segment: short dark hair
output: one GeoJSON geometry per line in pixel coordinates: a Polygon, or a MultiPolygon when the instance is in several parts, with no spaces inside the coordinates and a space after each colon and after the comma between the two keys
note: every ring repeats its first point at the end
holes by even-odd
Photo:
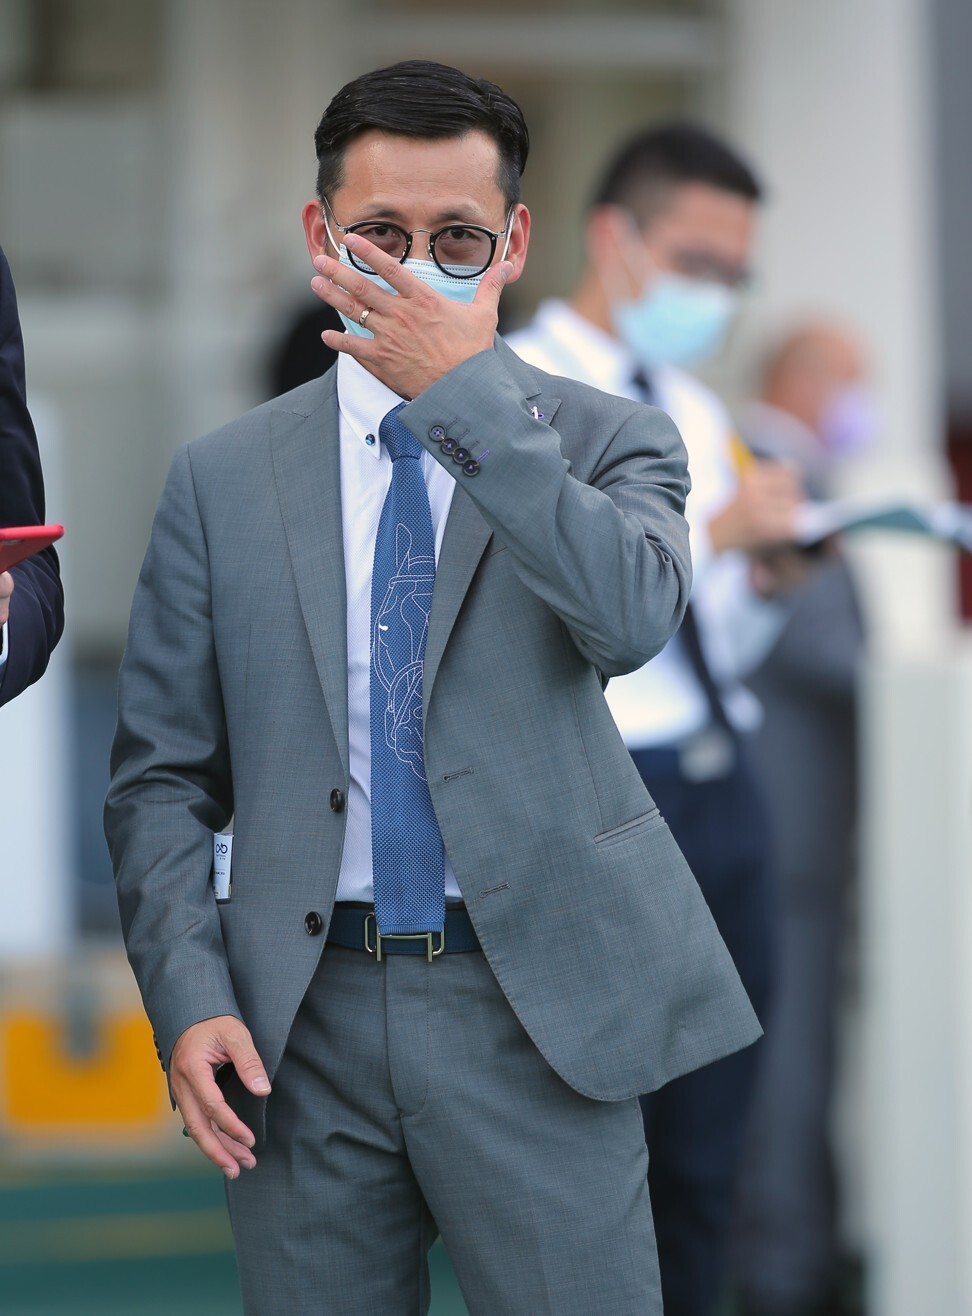
{"type": "Polygon", "coordinates": [[[627,208],[641,224],[647,223],[664,207],[674,186],[691,183],[702,183],[757,203],[763,199],[763,186],[750,166],[730,145],[709,131],[691,122],[671,122],[645,130],[623,143],[610,160],[592,197],[593,206],[612,204],[627,208]]]}
{"type": "Polygon", "coordinates": [[[475,79],[455,68],[428,61],[410,60],[369,72],[348,83],[332,98],[315,132],[315,146],[318,163],[317,188],[320,200],[340,188],[345,147],[360,133],[372,129],[409,137],[434,140],[458,137],[478,128],[496,141],[500,159],[499,184],[510,207],[520,198],[520,182],[529,150],[529,134],[519,105],[496,85],[484,79],[475,79]]]}

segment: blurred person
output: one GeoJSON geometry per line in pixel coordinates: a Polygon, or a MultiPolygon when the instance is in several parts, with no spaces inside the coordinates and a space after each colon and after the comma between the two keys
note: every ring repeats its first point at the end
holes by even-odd
{"type": "MultiPolygon", "coordinates": [[[[677,123],[646,130],[624,144],[608,162],[585,221],[586,265],[570,298],[543,302],[531,324],[508,339],[514,350],[539,367],[628,398],[654,402],[673,417],[687,446],[692,487],[686,506],[695,572],[691,602],[678,635],[646,667],[611,681],[605,693],[625,743],[695,875],[758,1014],[766,1007],[770,957],[766,882],[767,840],[762,797],[748,763],[748,743],[759,709],[737,678],[763,652],[780,624],[780,606],[767,598],[800,574],[792,553],[779,547],[791,538],[799,485],[785,464],[747,461],[741,473],[730,421],[720,399],[683,369],[713,354],[721,345],[749,270],[761,186],[749,165],[727,144],[695,124],[677,123]]],[[[719,1300],[735,1167],[757,1059],[751,1048],[669,1085],[642,1101],[650,1178],[666,1316],[711,1316],[719,1300]]]]}
{"type": "MultiPolygon", "coordinates": [[[[0,247],[0,526],[12,527],[43,524],[45,512],[43,476],[34,427],[27,406],[23,341],[14,286],[6,257],[0,247]]],[[[51,546],[0,574],[0,705],[5,704],[42,676],[63,630],[63,594],[56,552],[51,546]]]]}
{"type": "Polygon", "coordinates": [[[321,376],[336,362],[339,353],[322,342],[322,334],[328,329],[341,329],[341,321],[337,312],[325,304],[318,302],[307,308],[303,305],[290,316],[279,339],[272,344],[269,354],[267,376],[270,397],[276,397],[321,376]]]}
{"type": "Polygon", "coordinates": [[[805,493],[812,498],[834,496],[834,477],[842,464],[867,452],[879,436],[877,410],[869,384],[866,356],[856,336],[846,327],[825,321],[814,321],[797,327],[783,337],[764,364],[758,395],[740,413],[740,427],[750,449],[761,457],[789,462],[798,470],[805,493]]]}
{"type": "Polygon", "coordinates": [[[441,1231],[471,1313],[661,1313],[638,1093],[751,1042],[760,1029],[694,880],[618,738],[602,693],[602,678],[639,666],[662,646],[680,619],[689,585],[685,452],[667,416],[527,368],[494,334],[501,290],[525,265],[531,218],[518,193],[529,141],[519,108],[496,86],[420,60],[362,75],[335,95],[317,128],[318,194],[302,212],[317,294],[340,313],[347,332],[324,335],[340,359],[326,376],[181,449],[174,460],[139,579],[119,687],[119,719],[106,817],[127,947],[188,1134],[225,1174],[246,1312],[412,1313],[428,1309],[427,1247],[441,1231]],[[212,889],[213,839],[233,819],[232,887],[218,906],[212,889]]]}
{"type": "MultiPolygon", "coordinates": [[[[764,719],[753,740],[754,762],[764,784],[772,822],[776,982],[759,1063],[750,1130],[742,1161],[733,1248],[733,1264],[745,1316],[836,1316],[841,1312],[837,1195],[829,1133],[846,898],[854,867],[854,839],[857,810],[856,681],[865,638],[854,584],[836,542],[825,545],[816,570],[791,597],[791,608],[779,638],[748,682],[763,704],[764,719]]],[[[801,471],[808,495],[819,498],[828,494],[836,465],[870,446],[877,434],[876,414],[868,388],[864,353],[853,335],[837,324],[805,324],[784,337],[766,362],[759,398],[741,413],[741,434],[755,451],[788,461],[801,471]]]]}

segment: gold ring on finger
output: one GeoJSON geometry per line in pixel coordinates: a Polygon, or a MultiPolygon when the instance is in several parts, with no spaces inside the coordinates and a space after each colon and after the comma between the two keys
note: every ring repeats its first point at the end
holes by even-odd
{"type": "Polygon", "coordinates": [[[358,318],[358,322],[361,327],[366,327],[366,322],[371,313],[373,308],[366,307],[361,313],[358,318]]]}

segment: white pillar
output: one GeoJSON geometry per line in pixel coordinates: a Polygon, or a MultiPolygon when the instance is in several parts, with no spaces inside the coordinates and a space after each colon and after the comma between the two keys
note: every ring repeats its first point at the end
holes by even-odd
{"type": "MultiPolygon", "coordinates": [[[[881,450],[855,474],[858,490],[944,497],[949,487],[941,452],[940,352],[929,84],[929,6],[922,0],[727,0],[730,127],[750,153],[769,184],[758,261],[757,312],[747,330],[750,345],[807,313],[832,312],[858,327],[872,354],[884,423],[881,450]]],[[[874,631],[894,644],[949,629],[954,591],[948,558],[941,550],[885,537],[863,546],[864,585],[874,631]]]]}
{"type": "MultiPolygon", "coordinates": [[[[972,1311],[972,1123],[972,973],[972,826],[972,653],[957,648],[952,562],[947,550],[892,536],[872,536],[850,549],[864,589],[874,657],[864,681],[862,852],[863,1080],[853,1103],[844,1102],[843,1143],[869,1264],[871,1316],[957,1315],[972,1311]]],[[[759,261],[758,309],[738,356],[804,315],[829,312],[856,325],[870,350],[884,426],[882,449],[855,473],[856,492],[945,496],[949,487],[942,452],[940,349],[929,49],[931,8],[922,0],[727,0],[729,126],[764,174],[769,188],[759,261]]]]}
{"type": "Polygon", "coordinates": [[[862,919],[867,933],[864,981],[868,1007],[865,1144],[867,1156],[872,1273],[872,1312],[879,1316],[972,1313],[972,1188],[972,643],[965,641],[926,657],[886,657],[876,663],[865,686],[864,725],[867,746],[865,863],[862,919]]]}

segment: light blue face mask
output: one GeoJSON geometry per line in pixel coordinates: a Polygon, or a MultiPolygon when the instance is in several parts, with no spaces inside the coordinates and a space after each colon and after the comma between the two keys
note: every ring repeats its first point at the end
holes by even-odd
{"type": "Polygon", "coordinates": [[[611,308],[612,320],[617,333],[644,366],[649,368],[664,364],[690,365],[713,355],[723,344],[736,308],[737,295],[733,290],[717,282],[692,279],[666,272],[654,275],[645,291],[635,301],[613,301],[611,308]]]}
{"type": "MultiPolygon", "coordinates": [[[[454,278],[437,266],[433,261],[409,258],[402,264],[404,268],[430,287],[452,301],[467,304],[472,302],[482,278],[482,273],[469,277],[454,278]]],[[[380,276],[359,270],[352,266],[343,243],[338,250],[341,265],[364,277],[377,286],[392,293],[396,291],[380,276]]],[[[339,311],[340,317],[348,332],[364,338],[374,338],[373,333],[339,311]]],[[[461,274],[468,271],[467,266],[451,266],[447,268],[461,274]]]]}

